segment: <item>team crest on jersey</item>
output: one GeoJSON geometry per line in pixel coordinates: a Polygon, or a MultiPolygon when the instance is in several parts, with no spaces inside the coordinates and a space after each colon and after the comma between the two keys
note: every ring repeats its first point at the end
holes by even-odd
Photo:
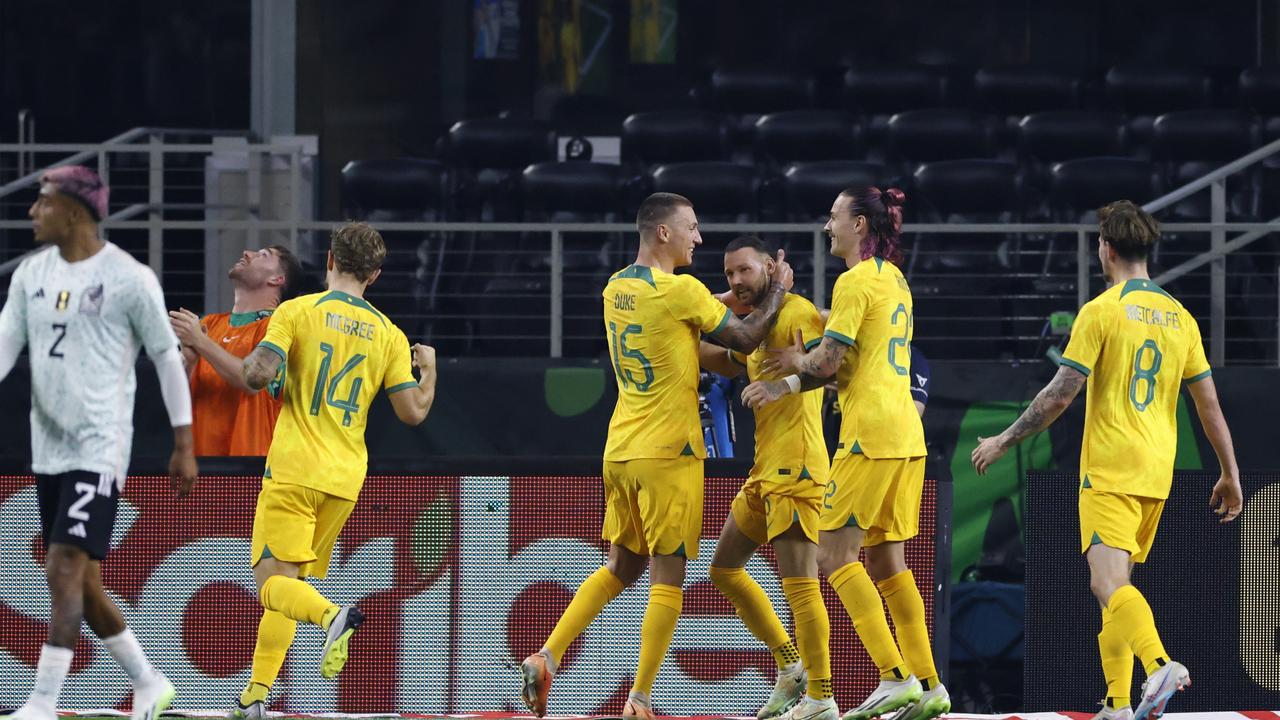
{"type": "Polygon", "coordinates": [[[70,295],[70,291],[62,290],[57,295],[55,306],[55,310],[60,311],[64,311],[68,306],[70,295]]]}
{"type": "Polygon", "coordinates": [[[82,295],[79,311],[81,314],[96,315],[100,314],[104,296],[104,288],[101,283],[95,286],[87,288],[82,295]]]}
{"type": "Polygon", "coordinates": [[[32,299],[42,299],[45,295],[43,288],[41,286],[32,297],[32,299]]]}

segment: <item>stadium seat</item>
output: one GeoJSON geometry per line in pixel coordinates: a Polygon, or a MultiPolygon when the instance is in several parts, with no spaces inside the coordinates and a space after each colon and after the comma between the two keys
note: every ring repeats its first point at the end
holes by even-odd
{"type": "Polygon", "coordinates": [[[1209,107],[1213,97],[1213,82],[1209,73],[1195,69],[1138,65],[1118,65],[1108,70],[1105,76],[1105,90],[1112,107],[1128,115],[1129,128],[1132,134],[1130,141],[1143,150],[1150,139],[1152,124],[1156,116],[1171,111],[1209,107]]]}
{"type": "Polygon", "coordinates": [[[782,190],[786,220],[794,222],[808,222],[826,218],[837,195],[845,189],[852,187],[877,186],[883,187],[884,169],[882,165],[867,162],[833,161],[792,162],[782,173],[782,190]]]}
{"type": "Polygon", "coordinates": [[[1158,170],[1151,162],[1137,159],[1117,157],[1097,157],[1070,160],[1055,164],[1051,171],[1050,199],[1058,218],[1066,222],[1090,222],[1096,219],[1096,209],[1116,200],[1127,199],[1140,205],[1159,197],[1164,190],[1158,170]]]}
{"type": "Polygon", "coordinates": [[[1025,116],[1019,123],[1019,146],[1023,158],[1039,163],[1049,163],[1086,157],[1121,156],[1125,150],[1125,125],[1123,117],[1117,113],[1085,110],[1043,111],[1025,116]]]}
{"type": "Polygon", "coordinates": [[[904,111],[943,106],[947,101],[948,80],[945,74],[931,67],[856,67],[848,70],[844,77],[844,89],[845,107],[854,113],[861,115],[890,115],[904,111]]]}
{"type": "Polygon", "coordinates": [[[861,126],[845,113],[837,111],[815,110],[797,110],[767,114],[757,119],[754,139],[756,157],[773,167],[780,167],[792,162],[803,161],[855,159],[861,157],[861,126]]]}
{"type": "Polygon", "coordinates": [[[708,100],[712,110],[738,115],[759,115],[771,112],[811,107],[814,97],[814,79],[808,74],[777,69],[763,69],[717,69],[711,74],[708,91],[708,100]]]}
{"type": "Polygon", "coordinates": [[[460,121],[450,128],[446,150],[448,157],[458,166],[465,184],[461,191],[468,214],[485,219],[504,219],[518,216],[518,208],[506,201],[515,196],[515,187],[520,171],[529,164],[552,160],[556,157],[555,133],[546,125],[532,121],[509,118],[485,118],[460,121]]]}
{"type": "Polygon", "coordinates": [[[941,160],[994,157],[997,152],[998,125],[993,117],[962,109],[925,109],[899,113],[889,118],[887,155],[889,159],[904,165],[903,171],[911,172],[917,163],[941,160]]]}
{"type": "MultiPolygon", "coordinates": [[[[343,213],[350,218],[372,221],[448,221],[453,217],[454,177],[448,166],[438,161],[412,158],[350,160],[341,171],[343,213]]],[[[446,279],[450,273],[465,271],[465,255],[455,256],[456,237],[448,233],[420,233],[387,232],[385,236],[388,253],[379,287],[390,291],[380,303],[388,313],[404,316],[431,316],[439,310],[442,297],[448,290],[446,279]]],[[[405,328],[416,335],[431,338],[435,327],[429,319],[420,326],[405,328]]]]}
{"type": "MultiPolygon", "coordinates": [[[[535,163],[524,170],[522,181],[522,198],[526,222],[619,222],[628,211],[625,200],[623,171],[619,165],[576,162],[535,163]]],[[[563,353],[569,357],[597,356],[606,350],[600,332],[600,294],[610,274],[626,264],[634,251],[633,237],[613,233],[575,233],[563,233],[564,263],[563,283],[564,333],[563,353]]],[[[538,262],[526,268],[541,274],[549,274],[550,260],[547,232],[526,239],[524,248],[526,257],[536,256],[538,262]]]]}
{"type": "Polygon", "coordinates": [[[1280,66],[1265,66],[1244,69],[1239,75],[1239,95],[1242,108],[1264,116],[1280,115],[1280,66]]]}
{"type": "Polygon", "coordinates": [[[646,166],[663,163],[722,160],[729,156],[729,140],[728,125],[722,116],[710,112],[695,110],[669,110],[637,113],[626,118],[622,125],[621,153],[624,162],[640,166],[646,166]]]}
{"type": "MultiPolygon", "coordinates": [[[[1153,123],[1152,158],[1164,167],[1167,184],[1171,187],[1184,185],[1257,148],[1260,143],[1260,127],[1252,116],[1238,111],[1209,109],[1171,112],[1158,117],[1153,123]]],[[[1257,179],[1256,172],[1247,171],[1228,178],[1228,219],[1241,220],[1255,218],[1257,179]]],[[[1202,191],[1176,204],[1165,217],[1170,220],[1193,221],[1208,221],[1210,216],[1210,194],[1202,191]]]]}
{"type": "Polygon", "coordinates": [[[387,214],[383,219],[412,220],[446,220],[452,216],[453,176],[447,165],[439,161],[413,158],[351,160],[341,170],[342,199],[344,210],[351,218],[369,219],[380,213],[387,214]]]}
{"type": "MultiPolygon", "coordinates": [[[[1019,172],[1015,163],[997,160],[965,159],[941,161],[921,164],[914,173],[914,207],[918,219],[936,223],[963,222],[1016,222],[1020,220],[1022,208],[1019,172]]],[[[922,269],[931,270],[936,266],[949,269],[1016,268],[1019,244],[1016,236],[991,235],[921,234],[915,240],[916,248],[934,247],[937,251],[930,253],[931,263],[924,265],[916,261],[923,255],[919,252],[913,254],[909,271],[920,265],[922,269]]]]}
{"type": "Polygon", "coordinates": [[[1027,114],[1045,111],[1073,109],[1079,107],[1083,83],[1080,77],[1066,73],[1042,68],[1024,66],[983,68],[978,70],[973,79],[978,108],[982,111],[999,115],[1020,117],[1027,114]]]}
{"type": "Polygon", "coordinates": [[[586,94],[575,94],[562,96],[554,104],[551,111],[551,125],[560,136],[616,136],[620,134],[622,122],[631,112],[619,101],[608,97],[586,94]]]}

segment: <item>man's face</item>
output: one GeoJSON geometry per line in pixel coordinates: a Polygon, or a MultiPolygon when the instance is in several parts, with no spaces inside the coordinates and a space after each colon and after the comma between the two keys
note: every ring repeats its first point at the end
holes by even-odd
{"type": "Polygon", "coordinates": [[[256,251],[248,250],[243,252],[241,257],[228,272],[228,277],[249,289],[255,289],[266,286],[271,280],[282,277],[282,270],[279,256],[269,248],[264,248],[256,251]]]}
{"type": "Polygon", "coordinates": [[[78,212],[86,212],[76,201],[58,192],[50,184],[42,185],[40,193],[27,214],[31,217],[35,241],[39,244],[55,243],[68,236],[78,212]]]}
{"type": "Polygon", "coordinates": [[[859,251],[861,239],[865,232],[866,218],[860,215],[856,216],[850,216],[850,205],[853,199],[841,193],[833,203],[828,221],[824,227],[825,231],[831,239],[831,255],[847,259],[859,251]]]}
{"type": "Polygon", "coordinates": [[[674,267],[684,267],[692,264],[694,248],[702,243],[697,219],[691,206],[679,206],[662,225],[667,231],[667,243],[671,248],[672,254],[675,260],[674,267]]]}
{"type": "Polygon", "coordinates": [[[769,286],[772,260],[765,255],[752,248],[742,248],[725,254],[724,261],[725,276],[731,289],[740,302],[752,306],[758,305],[764,298],[769,286]]]}

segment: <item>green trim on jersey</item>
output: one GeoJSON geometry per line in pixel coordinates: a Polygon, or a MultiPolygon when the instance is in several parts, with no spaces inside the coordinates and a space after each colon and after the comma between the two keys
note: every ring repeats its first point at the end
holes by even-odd
{"type": "Polygon", "coordinates": [[[418,383],[410,381],[398,384],[386,389],[386,393],[389,395],[409,388],[418,386],[418,383]]]}
{"type": "Polygon", "coordinates": [[[1190,384],[1197,382],[1211,376],[1213,370],[1205,370],[1205,371],[1183,381],[1185,382],[1183,383],[1190,384]]]}
{"type": "Polygon", "coordinates": [[[229,322],[231,327],[236,328],[243,327],[259,320],[271,317],[274,311],[273,309],[265,309],[267,310],[254,311],[241,313],[233,312],[229,314],[229,322]]]}
{"type": "Polygon", "coordinates": [[[342,302],[365,309],[372,313],[386,326],[387,322],[385,318],[370,304],[365,300],[341,291],[334,290],[327,293],[315,302],[314,306],[318,306],[326,302],[335,301],[342,302]]]}
{"type": "Polygon", "coordinates": [[[1060,364],[1069,367],[1078,371],[1087,377],[1091,374],[1091,369],[1080,363],[1065,357],[1060,357],[1060,364]]]}
{"type": "Polygon", "coordinates": [[[1165,296],[1172,300],[1172,296],[1149,279],[1130,279],[1124,285],[1119,296],[1122,298],[1128,293],[1138,291],[1144,291],[1151,292],[1165,296]]]}
{"type": "Polygon", "coordinates": [[[267,349],[278,355],[282,361],[287,361],[287,353],[280,347],[266,340],[259,342],[258,347],[267,349]]]}
{"type": "Polygon", "coordinates": [[[843,334],[829,329],[824,332],[824,337],[829,337],[837,341],[850,347],[854,345],[855,340],[843,334]]]}
{"type": "Polygon", "coordinates": [[[647,266],[632,264],[615,274],[612,279],[639,279],[645,281],[656,290],[656,283],[653,277],[652,269],[647,266]]]}

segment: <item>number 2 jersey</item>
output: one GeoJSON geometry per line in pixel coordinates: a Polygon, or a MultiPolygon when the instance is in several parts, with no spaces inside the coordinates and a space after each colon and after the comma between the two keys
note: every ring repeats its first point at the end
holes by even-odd
{"type": "Polygon", "coordinates": [[[1180,303],[1148,279],[1135,279],[1113,286],[1083,306],[1076,320],[1061,363],[1087,375],[1086,413],[1080,464],[1081,477],[1095,490],[1162,499],[1169,495],[1177,440],[1177,405],[1182,382],[1193,383],[1211,375],[1197,321],[1180,303]]]}
{"type": "Polygon", "coordinates": [[[833,290],[832,305],[824,336],[850,346],[836,374],[842,419],[835,459],[857,452],[873,459],[923,457],[926,453],[922,423],[911,396],[910,345],[913,333],[912,297],[908,284],[897,266],[878,258],[869,258],[848,269],[838,277],[833,290]]]}
{"type": "Polygon", "coordinates": [[[410,347],[403,332],[363,299],[338,291],[301,296],[279,305],[259,346],[277,353],[285,362],[283,407],[270,445],[264,476],[276,481],[307,487],[355,502],[368,471],[365,432],[369,406],[381,387],[390,394],[416,386],[411,364],[410,347]]]}
{"type": "Polygon", "coordinates": [[[619,394],[609,428],[604,460],[616,462],[648,458],[674,458],[685,454],[705,459],[706,453],[698,409],[699,353],[700,333],[714,333],[728,322],[730,311],[694,276],[670,274],[658,269],[634,264],[613,275],[603,291],[605,329],[619,394]]]}
{"type": "Polygon", "coordinates": [[[40,474],[58,474],[77,470],[110,475],[122,486],[131,453],[136,382],[135,367],[140,347],[151,357],[178,348],[178,339],[171,328],[159,282],[152,270],[109,241],[96,254],[70,264],[51,246],[22,261],[12,278],[7,301],[0,315],[0,337],[18,340],[28,348],[32,384],[31,429],[33,471],[40,474]]]}

